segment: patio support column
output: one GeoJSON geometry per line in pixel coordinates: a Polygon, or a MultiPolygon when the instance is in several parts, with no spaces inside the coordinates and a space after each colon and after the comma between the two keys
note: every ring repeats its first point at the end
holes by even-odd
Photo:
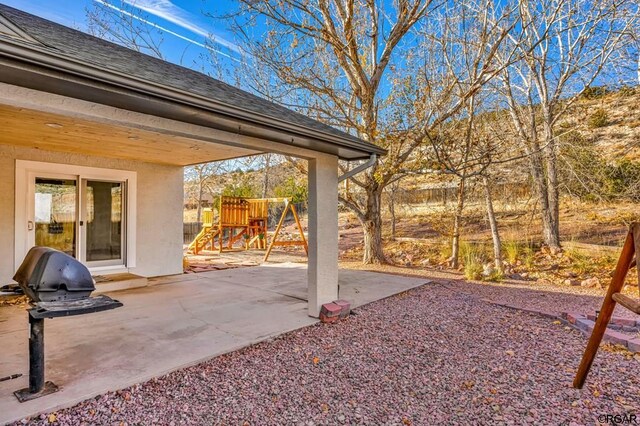
{"type": "Polygon", "coordinates": [[[322,304],[338,299],[338,157],[330,155],[321,155],[308,161],[308,169],[309,201],[308,216],[308,245],[309,249],[308,268],[308,310],[309,316],[318,317],[322,304]]]}

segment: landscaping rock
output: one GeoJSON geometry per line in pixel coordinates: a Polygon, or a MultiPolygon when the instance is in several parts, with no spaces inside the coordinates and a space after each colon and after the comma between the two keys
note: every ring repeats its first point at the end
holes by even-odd
{"type": "Polygon", "coordinates": [[[340,318],[340,314],[342,310],[342,307],[334,303],[327,303],[322,305],[320,313],[320,317],[321,322],[326,323],[333,323],[337,322],[340,318]]]}
{"type": "Polygon", "coordinates": [[[591,320],[583,318],[577,318],[575,322],[576,327],[581,331],[586,334],[590,334],[593,328],[594,324],[595,323],[591,320]]]}
{"type": "MultiPolygon", "coordinates": [[[[600,413],[640,413],[638,360],[603,350],[599,350],[583,391],[570,386],[587,340],[579,333],[540,315],[480,302],[479,298],[508,298],[510,303],[540,310],[592,312],[601,301],[590,296],[584,300],[566,293],[585,289],[563,287],[561,292],[545,293],[530,289],[521,290],[500,285],[491,286],[445,280],[359,307],[358,315],[328,327],[309,326],[123,390],[88,399],[72,407],[55,411],[56,424],[65,425],[171,425],[229,424],[234,425],[409,425],[466,424],[547,425],[557,424],[594,425],[600,413]]],[[[47,414],[29,419],[24,423],[44,426],[49,424],[47,414]]],[[[167,350],[175,350],[178,343],[167,342],[167,350]]]]}
{"type": "Polygon", "coordinates": [[[582,281],[580,284],[583,287],[591,288],[594,287],[600,287],[600,282],[598,278],[594,277],[593,278],[589,278],[582,281]]]}
{"type": "Polygon", "coordinates": [[[584,315],[576,313],[567,313],[566,315],[566,319],[569,323],[574,324],[576,324],[576,321],[579,319],[584,319],[586,318],[584,315]]]}
{"type": "Polygon", "coordinates": [[[482,274],[484,277],[488,277],[494,274],[495,273],[495,269],[493,264],[492,263],[488,263],[483,265],[483,270],[482,274]]]}
{"type": "Polygon", "coordinates": [[[628,347],[627,343],[630,339],[630,336],[626,334],[608,329],[605,332],[603,339],[608,342],[622,345],[628,347]]]}
{"type": "Polygon", "coordinates": [[[640,338],[634,338],[636,339],[632,339],[627,342],[627,348],[632,352],[640,353],[640,338]]]}
{"type": "Polygon", "coordinates": [[[349,316],[351,309],[350,310],[351,305],[349,301],[343,300],[338,300],[333,302],[333,303],[337,305],[341,308],[340,315],[339,315],[341,319],[347,318],[349,316]]]}
{"type": "Polygon", "coordinates": [[[637,324],[635,319],[618,317],[612,317],[611,322],[627,327],[631,327],[636,328],[637,324]]]}
{"type": "Polygon", "coordinates": [[[564,282],[565,285],[572,286],[580,286],[581,284],[581,282],[579,280],[575,279],[566,279],[564,282]]]}

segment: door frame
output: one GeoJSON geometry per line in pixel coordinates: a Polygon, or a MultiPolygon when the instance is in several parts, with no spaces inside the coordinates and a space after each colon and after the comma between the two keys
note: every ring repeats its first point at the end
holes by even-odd
{"type": "Polygon", "coordinates": [[[79,191],[79,195],[78,200],[79,204],[78,209],[78,218],[79,222],[84,222],[84,226],[78,224],[79,253],[77,257],[83,263],[92,270],[114,266],[127,266],[127,248],[126,243],[128,239],[127,224],[128,199],[127,198],[128,191],[127,189],[128,185],[126,181],[121,179],[116,180],[112,179],[96,179],[82,175],[77,177],[80,181],[78,185],[79,191]],[[111,260],[87,261],[87,228],[89,222],[87,216],[87,181],[92,181],[116,183],[122,184],[122,209],[124,213],[122,217],[121,240],[121,260],[111,260]]]}
{"type": "MultiPolygon", "coordinates": [[[[78,185],[81,185],[82,179],[126,182],[126,188],[124,196],[126,201],[125,224],[126,241],[125,248],[124,265],[88,267],[92,273],[121,272],[127,272],[136,266],[136,217],[137,173],[133,171],[114,169],[110,169],[54,163],[20,160],[16,160],[15,190],[14,265],[16,271],[28,250],[29,232],[27,228],[29,220],[33,220],[33,212],[29,212],[30,198],[34,198],[34,189],[30,183],[30,176],[34,174],[42,174],[46,178],[48,174],[55,175],[74,175],[78,180],[78,185]]],[[[78,208],[82,200],[78,198],[78,208]]],[[[81,235],[78,233],[78,241],[81,235]]]]}
{"type": "Polygon", "coordinates": [[[77,175],[68,173],[64,174],[58,173],[46,173],[34,171],[27,171],[27,187],[25,192],[27,205],[27,232],[25,235],[26,239],[25,243],[27,248],[35,245],[35,230],[36,226],[35,215],[35,180],[39,177],[56,180],[58,179],[67,180],[73,180],[75,183],[75,227],[74,232],[75,236],[74,247],[74,257],[79,260],[80,249],[81,245],[79,239],[79,226],[78,222],[79,212],[79,180],[77,175]],[[28,229],[28,222],[33,222],[33,230],[28,229]]]}

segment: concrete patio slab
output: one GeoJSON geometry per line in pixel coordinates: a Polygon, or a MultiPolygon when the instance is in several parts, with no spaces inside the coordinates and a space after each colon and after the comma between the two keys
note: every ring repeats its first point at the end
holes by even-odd
{"type": "MultiPolygon", "coordinates": [[[[23,308],[8,306],[0,308],[0,378],[22,372],[22,378],[0,382],[0,425],[38,413],[56,410],[106,392],[120,389],[255,343],[286,332],[316,323],[316,319],[307,316],[306,266],[297,264],[282,264],[149,279],[149,287],[110,293],[113,297],[123,302],[125,306],[116,310],[77,317],[46,320],[46,377],[61,387],[60,392],[20,404],[12,392],[28,385],[28,330],[27,315],[23,308]]],[[[340,298],[348,300],[356,307],[425,284],[426,280],[363,271],[339,270],[340,298]]]]}

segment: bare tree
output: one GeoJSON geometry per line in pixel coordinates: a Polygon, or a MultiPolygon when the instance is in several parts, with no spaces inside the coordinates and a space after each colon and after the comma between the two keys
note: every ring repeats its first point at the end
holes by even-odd
{"type": "Polygon", "coordinates": [[[390,216],[391,240],[395,241],[396,237],[397,215],[397,206],[399,193],[401,189],[400,180],[396,180],[390,184],[384,189],[387,194],[387,205],[390,216]]]}
{"type": "Polygon", "coordinates": [[[252,61],[269,70],[269,79],[263,80],[277,89],[269,94],[279,102],[356,135],[365,140],[389,149],[389,155],[364,173],[350,179],[353,191],[340,195],[340,202],[354,213],[362,225],[364,234],[364,263],[386,262],[382,245],[381,198],[384,188],[411,170],[416,159],[414,152],[422,143],[430,129],[449,118],[465,105],[466,100],[496,73],[490,64],[508,30],[506,17],[495,11],[497,7],[491,0],[466,0],[445,5],[428,0],[406,0],[390,3],[367,0],[321,0],[310,2],[300,2],[296,0],[271,0],[265,1],[241,0],[237,13],[226,17],[252,61]],[[472,28],[479,38],[475,42],[477,74],[471,77],[456,60],[447,62],[446,55],[453,59],[463,40],[463,32],[472,28]],[[438,33],[434,28],[443,28],[443,23],[459,17],[461,11],[465,12],[465,25],[449,25],[447,34],[438,33]],[[394,114],[392,103],[412,105],[411,113],[394,114]],[[258,34],[251,31],[252,24],[259,22],[268,31],[258,34]],[[457,80],[464,80],[464,84],[452,84],[457,80]],[[496,19],[487,20],[487,13],[496,19]]]}
{"type": "Polygon", "coordinates": [[[90,7],[85,8],[88,27],[88,32],[92,35],[111,41],[131,49],[160,58],[165,58],[161,46],[163,42],[163,31],[148,20],[148,16],[138,9],[123,1],[113,3],[106,1],[99,0],[93,2],[90,7]]]}
{"type": "Polygon", "coordinates": [[[485,202],[488,220],[489,221],[492,238],[494,253],[494,263],[495,267],[498,272],[503,272],[502,251],[502,245],[496,216],[493,204],[490,179],[486,174],[481,175],[482,183],[485,196],[485,202]]]}
{"type": "Polygon", "coordinates": [[[193,191],[192,198],[196,201],[197,209],[196,221],[201,222],[203,202],[205,194],[213,195],[213,184],[218,176],[226,170],[225,167],[226,163],[222,162],[217,162],[213,163],[204,163],[187,167],[185,167],[184,173],[186,182],[190,183],[193,191]]]}
{"type": "Polygon", "coordinates": [[[559,185],[557,159],[558,151],[557,124],[583,90],[593,84],[606,67],[611,65],[621,47],[630,42],[630,28],[638,24],[638,6],[636,0],[603,0],[595,1],[573,0],[519,0],[517,9],[521,24],[511,31],[507,48],[516,48],[520,54],[520,60],[504,68],[501,78],[501,91],[505,99],[518,144],[528,157],[529,170],[541,209],[544,241],[552,250],[560,250],[559,207],[559,185]]]}

